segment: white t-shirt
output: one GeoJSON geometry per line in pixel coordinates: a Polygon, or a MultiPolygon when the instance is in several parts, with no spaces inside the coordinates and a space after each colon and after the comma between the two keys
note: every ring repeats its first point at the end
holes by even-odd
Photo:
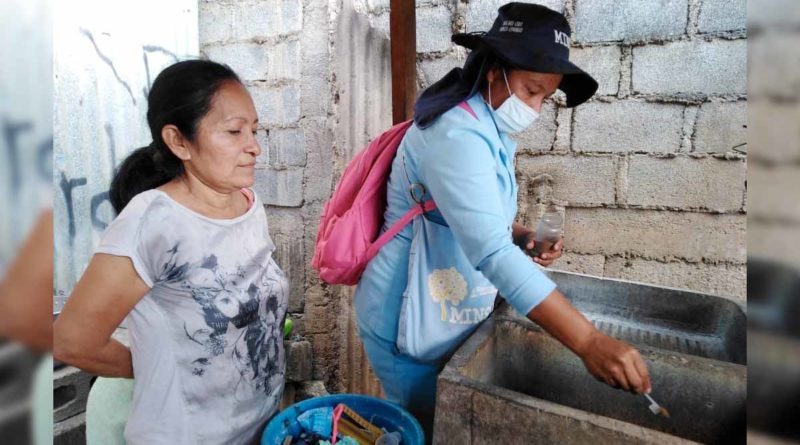
{"type": "Polygon", "coordinates": [[[276,412],[282,396],[285,374],[285,361],[281,326],[287,307],[288,282],[272,257],[275,246],[269,235],[265,210],[256,196],[248,213],[234,219],[216,219],[205,217],[179,204],[162,191],[150,190],[135,196],[104,233],[97,252],[129,257],[141,279],[152,288],[127,316],[135,381],[132,407],[124,435],[129,444],[254,444],[269,417],[276,412]]]}

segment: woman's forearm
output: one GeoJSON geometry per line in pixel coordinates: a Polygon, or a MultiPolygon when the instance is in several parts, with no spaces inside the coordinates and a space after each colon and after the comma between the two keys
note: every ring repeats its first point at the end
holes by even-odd
{"type": "Polygon", "coordinates": [[[133,378],[132,359],[130,349],[118,341],[110,338],[105,345],[90,352],[82,351],[67,352],[63,347],[60,348],[57,341],[55,351],[55,358],[97,376],[125,378],[133,378]]]}
{"type": "Polygon", "coordinates": [[[594,335],[599,332],[567,299],[561,292],[556,289],[538,305],[527,314],[528,318],[538,324],[546,331],[579,356],[583,357],[594,335]]]}
{"type": "Polygon", "coordinates": [[[651,391],[651,386],[647,366],[638,351],[630,345],[601,333],[579,312],[571,304],[558,290],[554,290],[547,298],[528,313],[528,318],[540,325],[549,333],[579,356],[590,373],[598,379],[612,386],[639,393],[651,391]]]}

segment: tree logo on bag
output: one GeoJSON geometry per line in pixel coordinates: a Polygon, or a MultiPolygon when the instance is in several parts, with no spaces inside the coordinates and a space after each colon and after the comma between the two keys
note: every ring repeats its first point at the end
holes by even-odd
{"type": "Polygon", "coordinates": [[[467,297],[467,284],[461,273],[456,270],[456,268],[452,267],[448,269],[434,269],[428,278],[428,285],[431,297],[435,302],[441,304],[441,320],[446,321],[446,307],[445,302],[450,301],[452,305],[457,306],[467,297]]]}

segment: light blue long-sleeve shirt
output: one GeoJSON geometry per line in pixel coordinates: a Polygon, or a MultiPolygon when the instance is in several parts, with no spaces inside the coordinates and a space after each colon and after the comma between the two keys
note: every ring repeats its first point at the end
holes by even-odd
{"type": "MultiPolygon", "coordinates": [[[[556,287],[518,246],[513,244],[511,228],[517,209],[517,187],[514,170],[515,142],[505,133],[499,133],[492,112],[479,93],[467,100],[477,117],[458,105],[443,114],[429,127],[422,129],[413,124],[404,136],[393,164],[388,186],[384,230],[396,222],[412,205],[405,175],[424,185],[427,191],[425,200],[433,198],[439,208],[427,215],[433,220],[446,222],[470,263],[486,277],[517,312],[526,314],[548,296],[556,287]]],[[[410,224],[385,245],[365,269],[355,293],[354,304],[360,325],[369,327],[373,333],[390,341],[396,340],[403,293],[407,284],[412,231],[410,224]]],[[[436,246],[446,250],[453,246],[436,246]]]]}

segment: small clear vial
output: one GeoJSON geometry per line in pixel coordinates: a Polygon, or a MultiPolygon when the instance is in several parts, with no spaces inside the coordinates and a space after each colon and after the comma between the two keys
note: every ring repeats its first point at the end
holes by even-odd
{"type": "Polygon", "coordinates": [[[548,211],[542,215],[536,230],[535,244],[531,254],[535,256],[539,256],[543,253],[550,251],[553,247],[561,238],[563,226],[563,217],[554,209],[548,209],[548,211]]]}

